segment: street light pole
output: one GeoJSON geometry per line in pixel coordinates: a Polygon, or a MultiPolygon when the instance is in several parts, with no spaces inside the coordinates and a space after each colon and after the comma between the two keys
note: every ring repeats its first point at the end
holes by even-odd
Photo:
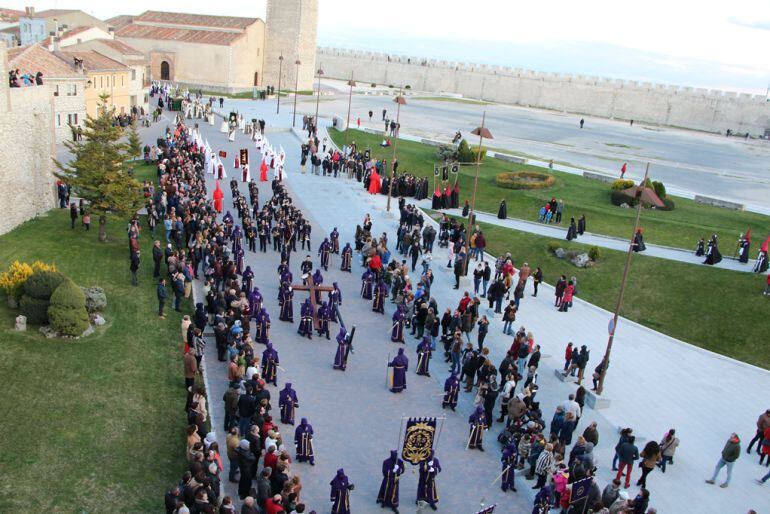
{"type": "Polygon", "coordinates": [[[388,194],[386,210],[388,213],[390,210],[391,200],[395,177],[395,165],[397,153],[397,147],[398,135],[400,131],[399,123],[400,121],[400,109],[401,105],[406,105],[406,101],[401,93],[402,91],[400,87],[399,94],[394,100],[397,105],[397,111],[396,130],[393,145],[393,156],[391,164],[391,169],[390,178],[388,186],[388,194]]]}
{"type": "Polygon", "coordinates": [[[280,94],[281,89],[282,63],[284,59],[282,55],[282,53],[279,57],[279,80],[278,84],[277,103],[277,109],[276,113],[279,114],[280,110],[280,98],[281,92],[280,94]]]}
{"type": "Polygon", "coordinates": [[[318,77],[317,95],[316,108],[314,122],[314,129],[317,129],[318,125],[318,118],[320,98],[321,86],[321,77],[324,73],[320,66],[317,71],[318,77]]]}
{"type": "Polygon", "coordinates": [[[491,132],[485,126],[485,112],[484,110],[481,126],[473,130],[471,134],[479,136],[479,144],[477,152],[476,167],[476,171],[474,179],[474,183],[466,233],[465,238],[465,258],[464,271],[466,275],[469,264],[469,254],[471,233],[475,210],[475,205],[482,150],[483,138],[493,139],[491,132]]]}
{"type": "Polygon", "coordinates": [[[609,336],[604,357],[602,363],[602,370],[600,374],[596,391],[596,395],[601,395],[603,390],[603,386],[610,360],[610,356],[617,327],[620,310],[622,306],[631,262],[636,234],[638,230],[642,206],[641,194],[647,182],[649,170],[649,162],[646,167],[645,174],[640,186],[636,189],[637,209],[636,216],[633,230],[631,236],[623,273],[620,288],[611,326],[609,332],[609,336]]]}
{"type": "Polygon", "coordinates": [[[296,109],[297,105],[298,87],[298,82],[299,66],[301,62],[298,58],[295,62],[296,67],[295,80],[295,95],[294,100],[293,121],[292,126],[294,127],[296,124],[296,109]]]}
{"type": "Polygon", "coordinates": [[[351,77],[348,83],[350,87],[349,92],[349,101],[346,121],[345,132],[345,140],[343,150],[347,149],[348,140],[350,119],[352,100],[352,92],[353,88],[356,84],[353,78],[353,72],[351,69],[351,77]]]}

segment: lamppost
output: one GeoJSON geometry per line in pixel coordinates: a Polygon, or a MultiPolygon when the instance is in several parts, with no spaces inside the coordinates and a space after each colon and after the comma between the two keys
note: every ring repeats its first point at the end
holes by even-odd
{"type": "Polygon", "coordinates": [[[296,67],[295,80],[295,90],[294,105],[293,118],[293,122],[292,126],[294,127],[296,123],[296,111],[298,91],[298,83],[299,67],[301,62],[298,58],[295,62],[296,67]]]}
{"type": "Polygon", "coordinates": [[[472,226],[474,218],[477,188],[482,150],[483,139],[493,139],[491,132],[485,126],[485,113],[484,111],[481,126],[473,130],[471,134],[479,136],[479,144],[477,152],[476,167],[472,197],[468,220],[468,224],[465,237],[465,257],[464,272],[467,273],[469,262],[469,249],[472,226]]]}
{"type": "Polygon", "coordinates": [[[318,116],[320,99],[321,85],[321,78],[324,72],[320,66],[317,71],[318,79],[316,109],[314,121],[314,128],[318,129],[317,128],[318,124],[318,116]]]}
{"type": "Polygon", "coordinates": [[[352,98],[352,91],[356,84],[353,78],[353,72],[351,69],[351,79],[347,82],[350,87],[349,92],[349,101],[346,121],[345,132],[345,140],[343,150],[347,148],[349,132],[350,116],[351,112],[352,98]]]}
{"type": "Polygon", "coordinates": [[[397,105],[397,113],[396,128],[393,145],[393,156],[391,164],[391,169],[386,210],[389,212],[390,208],[391,199],[395,176],[395,166],[397,151],[397,146],[398,136],[400,129],[399,123],[400,117],[400,107],[407,103],[404,97],[401,93],[401,87],[399,90],[399,95],[393,100],[397,105]]]}
{"type": "Polygon", "coordinates": [[[280,108],[281,85],[282,67],[282,63],[284,59],[281,52],[279,59],[279,80],[278,84],[277,103],[277,109],[276,113],[279,114],[280,108]]]}
{"type": "Polygon", "coordinates": [[[640,186],[636,188],[635,196],[637,200],[637,209],[634,227],[631,236],[618,296],[612,322],[609,328],[609,335],[604,357],[602,361],[602,369],[599,377],[598,384],[595,391],[597,395],[602,395],[604,381],[610,360],[610,356],[617,327],[620,310],[622,306],[634,247],[635,239],[638,230],[642,206],[643,202],[641,196],[646,187],[649,170],[649,162],[646,167],[645,174],[640,186]]]}

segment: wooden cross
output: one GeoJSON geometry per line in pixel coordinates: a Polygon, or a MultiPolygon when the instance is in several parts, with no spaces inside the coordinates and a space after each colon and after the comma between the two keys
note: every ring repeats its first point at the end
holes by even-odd
{"type": "Polygon", "coordinates": [[[316,292],[330,292],[334,290],[334,288],[329,286],[315,285],[312,274],[307,276],[306,284],[294,285],[291,286],[294,291],[308,291],[310,294],[310,300],[312,307],[312,314],[314,327],[317,331],[320,327],[320,321],[317,315],[316,292]]]}

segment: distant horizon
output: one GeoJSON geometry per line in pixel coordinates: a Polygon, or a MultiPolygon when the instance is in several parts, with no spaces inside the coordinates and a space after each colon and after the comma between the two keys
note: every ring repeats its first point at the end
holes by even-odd
{"type": "MultiPolygon", "coordinates": [[[[707,5],[695,0],[653,0],[624,4],[623,10],[612,0],[593,0],[590,7],[567,0],[554,0],[546,4],[519,4],[504,0],[485,0],[476,8],[470,9],[467,0],[391,0],[386,9],[378,4],[356,0],[318,0],[318,46],[377,52],[441,60],[513,67],[553,73],[589,76],[766,95],[770,81],[770,60],[766,56],[770,33],[770,16],[766,0],[737,0],[716,5],[707,5]]],[[[38,11],[60,8],[80,9],[102,20],[128,13],[135,15],[148,10],[231,16],[266,18],[266,0],[247,2],[224,1],[214,4],[200,0],[167,0],[160,6],[153,0],[135,0],[129,4],[86,0],[4,0],[5,7],[23,11],[25,6],[33,4],[38,11]]]]}

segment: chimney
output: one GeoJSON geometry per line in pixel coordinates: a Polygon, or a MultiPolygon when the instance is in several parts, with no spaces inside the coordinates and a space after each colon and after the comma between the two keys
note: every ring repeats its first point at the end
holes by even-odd
{"type": "Polygon", "coordinates": [[[76,57],[74,57],[74,66],[77,72],[81,74],[83,74],[84,73],[83,60],[76,57]]]}
{"type": "Polygon", "coordinates": [[[35,8],[33,7],[25,7],[25,13],[27,16],[28,17],[34,17],[35,13],[35,8]]]}

